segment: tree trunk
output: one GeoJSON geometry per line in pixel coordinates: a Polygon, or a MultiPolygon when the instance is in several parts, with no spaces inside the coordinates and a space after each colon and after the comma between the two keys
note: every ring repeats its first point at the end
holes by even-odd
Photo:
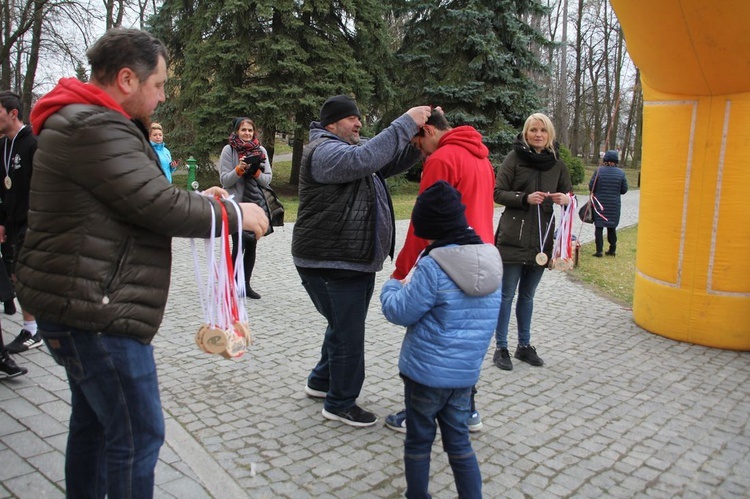
{"type": "Polygon", "coordinates": [[[569,125],[570,121],[568,107],[567,72],[567,43],[568,5],[568,0],[563,0],[563,7],[562,35],[561,52],[560,77],[558,81],[559,93],[559,107],[561,112],[559,117],[560,129],[560,142],[568,147],[570,146],[569,125]]]}
{"type": "Polygon", "coordinates": [[[579,0],[576,21],[576,60],[574,76],[574,97],[573,122],[571,142],[572,153],[576,156],[580,153],[580,136],[579,131],[581,124],[581,118],[580,114],[581,104],[582,54],[582,20],[584,8],[584,0],[579,0]]]}
{"type": "Polygon", "coordinates": [[[44,21],[44,10],[45,0],[34,0],[34,19],[32,29],[32,37],[29,57],[27,63],[26,73],[24,78],[22,94],[22,102],[24,109],[23,121],[29,124],[35,77],[38,65],[42,34],[42,29],[44,21]]]}
{"type": "Polygon", "coordinates": [[[640,78],[640,71],[636,68],[636,84],[634,90],[635,124],[635,135],[633,149],[633,156],[632,166],[636,168],[640,168],[641,164],[643,117],[643,99],[642,88],[640,78]]]}
{"type": "Polygon", "coordinates": [[[295,115],[295,125],[293,142],[292,161],[292,165],[289,184],[294,185],[299,185],[299,178],[302,155],[305,139],[308,132],[302,124],[306,118],[304,112],[300,111],[295,115]]]}

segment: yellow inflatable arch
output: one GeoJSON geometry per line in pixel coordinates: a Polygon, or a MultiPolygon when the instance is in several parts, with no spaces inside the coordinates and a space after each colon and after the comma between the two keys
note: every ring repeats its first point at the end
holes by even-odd
{"type": "Polygon", "coordinates": [[[630,55],[641,72],[644,97],[643,160],[633,315],[637,324],[651,332],[680,341],[733,350],[750,350],[750,29],[750,1],[746,0],[610,0],[624,31],[630,55]]]}

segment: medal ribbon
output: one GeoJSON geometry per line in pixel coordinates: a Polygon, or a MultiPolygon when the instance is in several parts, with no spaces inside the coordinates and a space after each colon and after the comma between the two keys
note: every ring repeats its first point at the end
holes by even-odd
{"type": "Polygon", "coordinates": [[[561,206],[561,218],[559,227],[556,236],[552,254],[552,259],[570,260],[572,256],[572,245],[573,223],[575,218],[574,214],[577,213],[577,202],[575,196],[569,193],[569,202],[567,206],[561,206]]]}
{"type": "Polygon", "coordinates": [[[20,128],[11,141],[10,151],[9,153],[7,149],[8,143],[7,137],[4,146],[4,154],[3,156],[5,172],[6,172],[6,178],[9,178],[9,173],[13,152],[14,143],[20,132],[24,129],[26,125],[20,128]]]}
{"type": "Polygon", "coordinates": [[[539,238],[540,242],[540,253],[544,253],[544,247],[545,243],[550,231],[552,218],[551,218],[547,225],[547,228],[544,235],[544,237],[542,240],[542,222],[540,205],[537,205],[538,217],[539,238]]]}

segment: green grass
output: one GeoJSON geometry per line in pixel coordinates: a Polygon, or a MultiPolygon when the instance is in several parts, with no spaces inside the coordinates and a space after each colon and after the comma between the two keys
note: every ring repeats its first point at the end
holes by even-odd
{"type": "MultiPolygon", "coordinates": [[[[569,275],[573,278],[590,286],[618,302],[631,308],[633,303],[633,291],[636,268],[635,264],[636,254],[637,226],[626,228],[618,231],[617,256],[613,257],[604,256],[600,258],[593,257],[595,250],[595,245],[593,241],[582,245],[580,253],[579,264],[569,275]]],[[[605,251],[607,246],[605,229],[605,251]]]]}

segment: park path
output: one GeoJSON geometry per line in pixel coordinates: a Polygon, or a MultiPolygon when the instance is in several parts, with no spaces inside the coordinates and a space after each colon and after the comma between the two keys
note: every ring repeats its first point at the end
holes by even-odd
{"type": "MultiPolygon", "coordinates": [[[[513,371],[502,371],[493,366],[489,349],[478,386],[478,405],[485,427],[471,437],[484,478],[485,498],[585,498],[698,497],[731,498],[750,497],[750,353],[706,348],[674,341],[648,333],[634,324],[629,310],[574,282],[561,272],[546,272],[535,301],[533,340],[546,364],[542,369],[517,362],[513,371]]],[[[356,429],[322,418],[320,402],[303,395],[306,375],[317,359],[324,325],[301,285],[289,252],[293,226],[289,225],[260,241],[253,286],[264,298],[247,302],[255,342],[247,355],[236,361],[200,353],[192,338],[203,318],[199,309],[189,240],[175,240],[171,292],[161,331],[154,341],[168,437],[157,467],[156,498],[394,498],[403,495],[403,436],[382,426],[383,417],[402,408],[402,385],[398,377],[397,362],[403,329],[384,321],[376,295],[367,320],[367,377],[359,402],[382,418],[373,428],[356,429]]],[[[69,393],[62,369],[55,364],[44,347],[16,357],[31,373],[0,385],[0,498],[64,497],[63,460],[69,412],[69,393]]],[[[431,492],[436,499],[456,497],[450,467],[437,442],[432,467],[431,492]]],[[[624,196],[623,227],[637,222],[638,190],[624,196]]],[[[20,314],[3,318],[6,342],[21,328],[20,314]]],[[[376,293],[393,268],[389,261],[377,278],[376,293]]],[[[406,221],[398,221],[398,248],[405,237],[406,221]]],[[[584,226],[582,241],[591,240],[593,229],[584,226]]]]}

